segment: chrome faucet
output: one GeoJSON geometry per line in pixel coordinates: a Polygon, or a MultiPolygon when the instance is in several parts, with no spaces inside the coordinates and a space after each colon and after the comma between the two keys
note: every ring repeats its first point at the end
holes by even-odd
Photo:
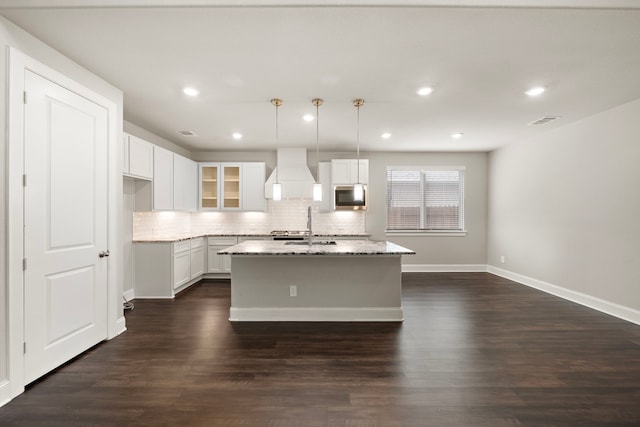
{"type": "Polygon", "coordinates": [[[312,235],[313,237],[312,228],[312,208],[310,205],[308,208],[308,219],[307,223],[308,233],[308,243],[310,247],[312,244],[312,235]]]}

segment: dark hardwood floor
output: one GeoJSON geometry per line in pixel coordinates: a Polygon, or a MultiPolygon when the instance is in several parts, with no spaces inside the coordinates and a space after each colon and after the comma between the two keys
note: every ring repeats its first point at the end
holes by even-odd
{"type": "Polygon", "coordinates": [[[99,345],[29,387],[27,391],[0,410],[0,426],[235,426],[303,427],[492,426],[640,426],[640,327],[486,273],[412,273],[403,275],[403,304],[406,316],[403,324],[373,323],[228,323],[230,295],[228,281],[204,282],[180,294],[175,300],[135,300],[135,311],[126,313],[128,332],[99,345]]]}

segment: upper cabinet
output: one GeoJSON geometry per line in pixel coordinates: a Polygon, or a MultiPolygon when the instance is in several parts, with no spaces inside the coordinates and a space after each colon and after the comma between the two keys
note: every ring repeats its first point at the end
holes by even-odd
{"type": "Polygon", "coordinates": [[[152,197],[153,203],[153,210],[173,210],[173,178],[174,174],[173,165],[173,157],[174,153],[170,151],[154,145],[153,156],[154,160],[153,177],[153,193],[152,197]]]}
{"type": "Polygon", "coordinates": [[[124,159],[123,174],[132,177],[150,180],[153,178],[153,165],[154,161],[153,154],[153,144],[150,143],[130,134],[124,133],[124,159]]]}
{"type": "Polygon", "coordinates": [[[238,210],[242,209],[241,198],[241,165],[237,164],[222,164],[220,169],[222,179],[221,183],[222,187],[222,202],[221,209],[227,209],[238,210]]]}
{"type": "Polygon", "coordinates": [[[331,162],[332,167],[331,172],[333,185],[352,184],[360,183],[363,184],[368,184],[368,180],[369,176],[368,172],[369,168],[369,163],[368,159],[360,159],[358,164],[358,159],[333,159],[331,162]]]}
{"type": "Polygon", "coordinates": [[[198,174],[197,163],[189,159],[157,146],[154,146],[153,191],[153,210],[192,211],[197,211],[197,190],[198,174]]]}
{"type": "Polygon", "coordinates": [[[189,159],[174,153],[173,156],[173,210],[178,211],[186,211],[190,212],[198,210],[198,164],[189,159]]]}
{"type": "Polygon", "coordinates": [[[241,200],[242,210],[247,211],[264,211],[266,207],[264,188],[266,169],[264,162],[241,163],[241,200]]]}
{"type": "Polygon", "coordinates": [[[204,210],[212,210],[216,209],[229,210],[245,210],[264,211],[265,207],[264,191],[265,171],[265,164],[261,162],[229,163],[214,163],[208,162],[199,164],[199,209],[204,210]]]}
{"type": "Polygon", "coordinates": [[[219,190],[218,181],[220,164],[204,163],[199,164],[199,174],[200,178],[199,183],[199,208],[203,210],[212,209],[219,209],[219,197],[218,199],[219,190]]]}

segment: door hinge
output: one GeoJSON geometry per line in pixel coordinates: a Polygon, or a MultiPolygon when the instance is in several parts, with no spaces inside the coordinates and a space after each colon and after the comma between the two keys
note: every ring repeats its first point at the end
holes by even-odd
{"type": "Polygon", "coordinates": [[[23,93],[23,103],[26,104],[27,104],[27,93],[25,90],[23,93]]]}
{"type": "Polygon", "coordinates": [[[25,174],[23,174],[23,187],[26,187],[27,183],[27,175],[25,174]]]}
{"type": "Polygon", "coordinates": [[[26,342],[24,342],[23,345],[23,354],[26,354],[26,342]]]}
{"type": "Polygon", "coordinates": [[[23,258],[23,271],[25,271],[27,267],[27,259],[25,258],[23,258]]]}

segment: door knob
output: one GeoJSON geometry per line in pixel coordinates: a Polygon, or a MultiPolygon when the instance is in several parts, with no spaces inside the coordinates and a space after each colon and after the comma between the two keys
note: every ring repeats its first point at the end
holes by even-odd
{"type": "Polygon", "coordinates": [[[108,257],[110,254],[109,250],[105,250],[107,251],[103,251],[99,252],[99,257],[101,258],[108,257]]]}

